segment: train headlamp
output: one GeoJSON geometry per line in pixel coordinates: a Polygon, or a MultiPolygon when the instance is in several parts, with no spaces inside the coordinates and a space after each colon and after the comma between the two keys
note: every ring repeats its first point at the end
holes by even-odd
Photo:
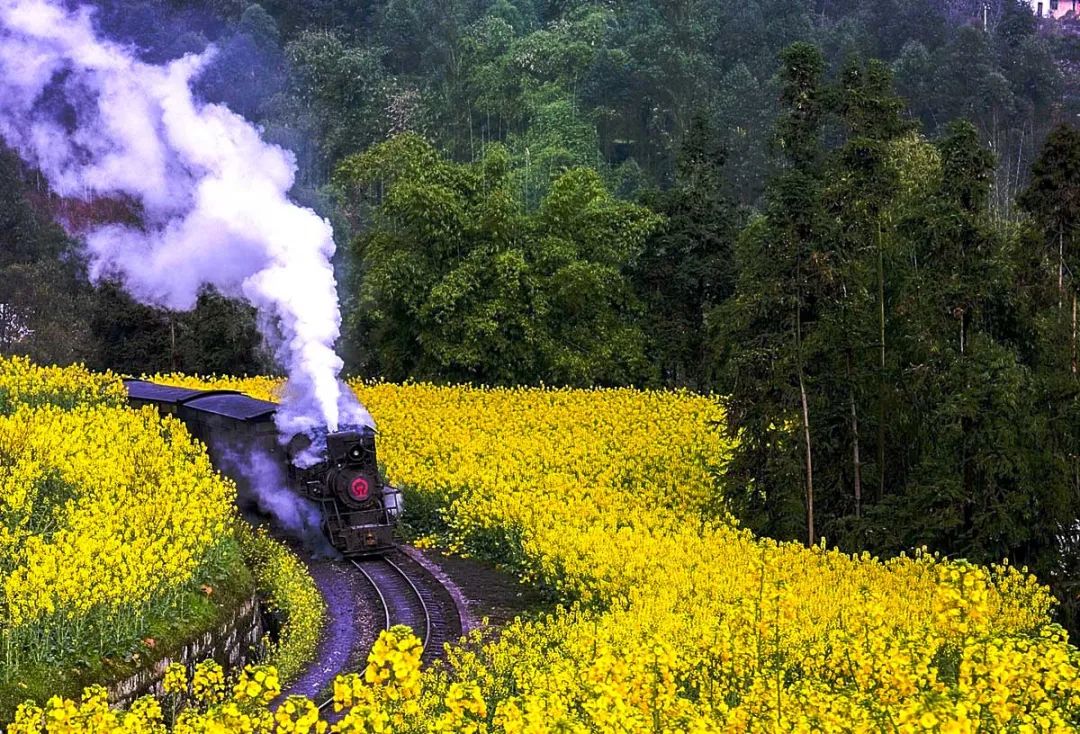
{"type": "Polygon", "coordinates": [[[329,462],[332,466],[348,465],[355,468],[375,464],[375,447],[374,432],[370,429],[360,429],[336,432],[327,435],[327,450],[329,462]]]}

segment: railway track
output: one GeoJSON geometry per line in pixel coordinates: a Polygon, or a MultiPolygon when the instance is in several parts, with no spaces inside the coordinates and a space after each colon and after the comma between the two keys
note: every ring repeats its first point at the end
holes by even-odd
{"type": "MultiPolygon", "coordinates": [[[[421,661],[426,665],[444,656],[444,644],[462,635],[462,621],[455,606],[440,583],[419,564],[402,554],[393,555],[361,560],[350,559],[349,563],[359,571],[370,584],[383,614],[381,621],[384,630],[397,625],[409,626],[422,643],[421,661]]],[[[333,698],[319,705],[321,711],[332,706],[333,698]]]]}
{"type": "Polygon", "coordinates": [[[442,657],[444,644],[462,634],[462,621],[443,587],[421,566],[403,554],[351,562],[369,581],[377,593],[385,613],[385,629],[398,625],[408,625],[420,639],[423,646],[422,660],[426,665],[442,657]]]}

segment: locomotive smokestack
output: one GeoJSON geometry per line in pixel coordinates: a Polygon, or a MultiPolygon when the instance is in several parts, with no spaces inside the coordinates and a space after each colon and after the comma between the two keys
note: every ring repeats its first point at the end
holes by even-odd
{"type": "Polygon", "coordinates": [[[328,221],[288,200],[296,169],[294,155],[262,140],[256,128],[222,105],[204,104],[192,96],[191,84],[214,54],[213,48],[160,65],[141,62],[130,49],[99,37],[86,6],[73,11],[57,0],[0,0],[0,136],[29,163],[41,169],[58,195],[88,201],[104,198],[132,201],[140,222],[91,225],[84,235],[92,278],[117,277],[139,301],[176,309],[192,309],[201,288],[211,286],[228,296],[242,298],[258,308],[262,333],[290,378],[277,426],[284,435],[349,424],[371,425],[370,417],[338,378],[343,363],[333,349],[339,335],[340,315],[331,260],[335,247],[328,221]]]}

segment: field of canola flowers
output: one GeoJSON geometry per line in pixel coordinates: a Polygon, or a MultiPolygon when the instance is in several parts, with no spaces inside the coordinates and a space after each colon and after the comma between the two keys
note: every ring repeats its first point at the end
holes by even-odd
{"type": "Polygon", "coordinates": [[[184,617],[186,602],[218,561],[225,527],[232,513],[233,488],[213,471],[202,449],[175,420],[163,420],[152,410],[136,412],[125,407],[123,387],[112,375],[94,375],[80,369],[39,368],[22,359],[0,359],[0,682],[16,681],[25,667],[124,652],[147,631],[148,620],[184,617]]]}
{"type": "MultiPolygon", "coordinates": [[[[453,549],[497,558],[561,596],[568,608],[541,620],[515,623],[496,639],[476,636],[438,668],[421,672],[414,638],[402,629],[383,635],[363,673],[339,679],[334,693],[345,718],[329,728],[309,701],[293,699],[271,712],[264,704],[273,697],[274,672],[254,669],[218,700],[196,699],[174,723],[173,731],[508,732],[978,731],[1067,732],[1080,727],[1080,656],[1049,617],[1052,600],[1031,576],[1008,566],[985,568],[923,554],[886,561],[755,538],[717,513],[711,473],[726,451],[713,426],[723,415],[714,400],[693,395],[622,390],[490,390],[422,385],[354,385],[380,426],[380,454],[393,480],[409,487],[413,507],[433,508],[424,520],[453,549]]],[[[160,706],[146,701],[131,715],[112,713],[92,690],[83,703],[54,700],[41,709],[25,708],[15,732],[62,731],[164,731],[160,706]]],[[[215,382],[272,398],[279,385],[270,379],[215,382]]],[[[173,375],[172,382],[210,384],[173,375]]]]}
{"type": "MultiPolygon", "coordinates": [[[[1049,617],[1052,599],[1033,577],[1006,565],[989,569],[923,554],[886,561],[755,538],[724,519],[715,506],[712,471],[726,453],[714,425],[723,416],[716,401],[695,395],[625,390],[492,390],[424,385],[355,384],[355,390],[379,423],[381,456],[393,480],[411,488],[412,506],[434,507],[441,542],[456,550],[497,558],[562,596],[569,608],[547,618],[513,625],[496,640],[474,639],[452,654],[445,669],[419,672],[404,633],[374,652],[366,674],[338,681],[339,704],[352,713],[333,728],[339,731],[671,732],[744,731],[1074,731],[1080,724],[1080,656],[1049,617]]],[[[278,730],[318,731],[320,724],[304,702],[292,702],[293,721],[278,709],[278,730]]],[[[213,382],[272,399],[280,385],[271,379],[213,382]]],[[[199,720],[209,727],[220,714],[210,709],[199,720]]],[[[211,384],[172,375],[176,383],[211,384]]]]}

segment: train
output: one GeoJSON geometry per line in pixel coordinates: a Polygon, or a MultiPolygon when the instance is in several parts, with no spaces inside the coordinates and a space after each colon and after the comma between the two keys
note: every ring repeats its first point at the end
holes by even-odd
{"type": "Polygon", "coordinates": [[[163,415],[173,416],[184,424],[193,437],[205,444],[215,467],[235,480],[243,495],[246,489],[259,493],[258,483],[285,484],[284,488],[312,502],[319,510],[321,529],[330,545],[345,557],[383,555],[395,547],[395,529],[402,512],[401,490],[385,482],[378,463],[375,430],[368,426],[353,426],[311,437],[301,434],[282,444],[274,419],[278,404],[253,398],[235,390],[201,390],[167,385],[136,379],[125,379],[129,405],[135,408],[151,406],[163,415]],[[315,441],[318,461],[300,460],[301,455],[308,456],[315,441]]]}

